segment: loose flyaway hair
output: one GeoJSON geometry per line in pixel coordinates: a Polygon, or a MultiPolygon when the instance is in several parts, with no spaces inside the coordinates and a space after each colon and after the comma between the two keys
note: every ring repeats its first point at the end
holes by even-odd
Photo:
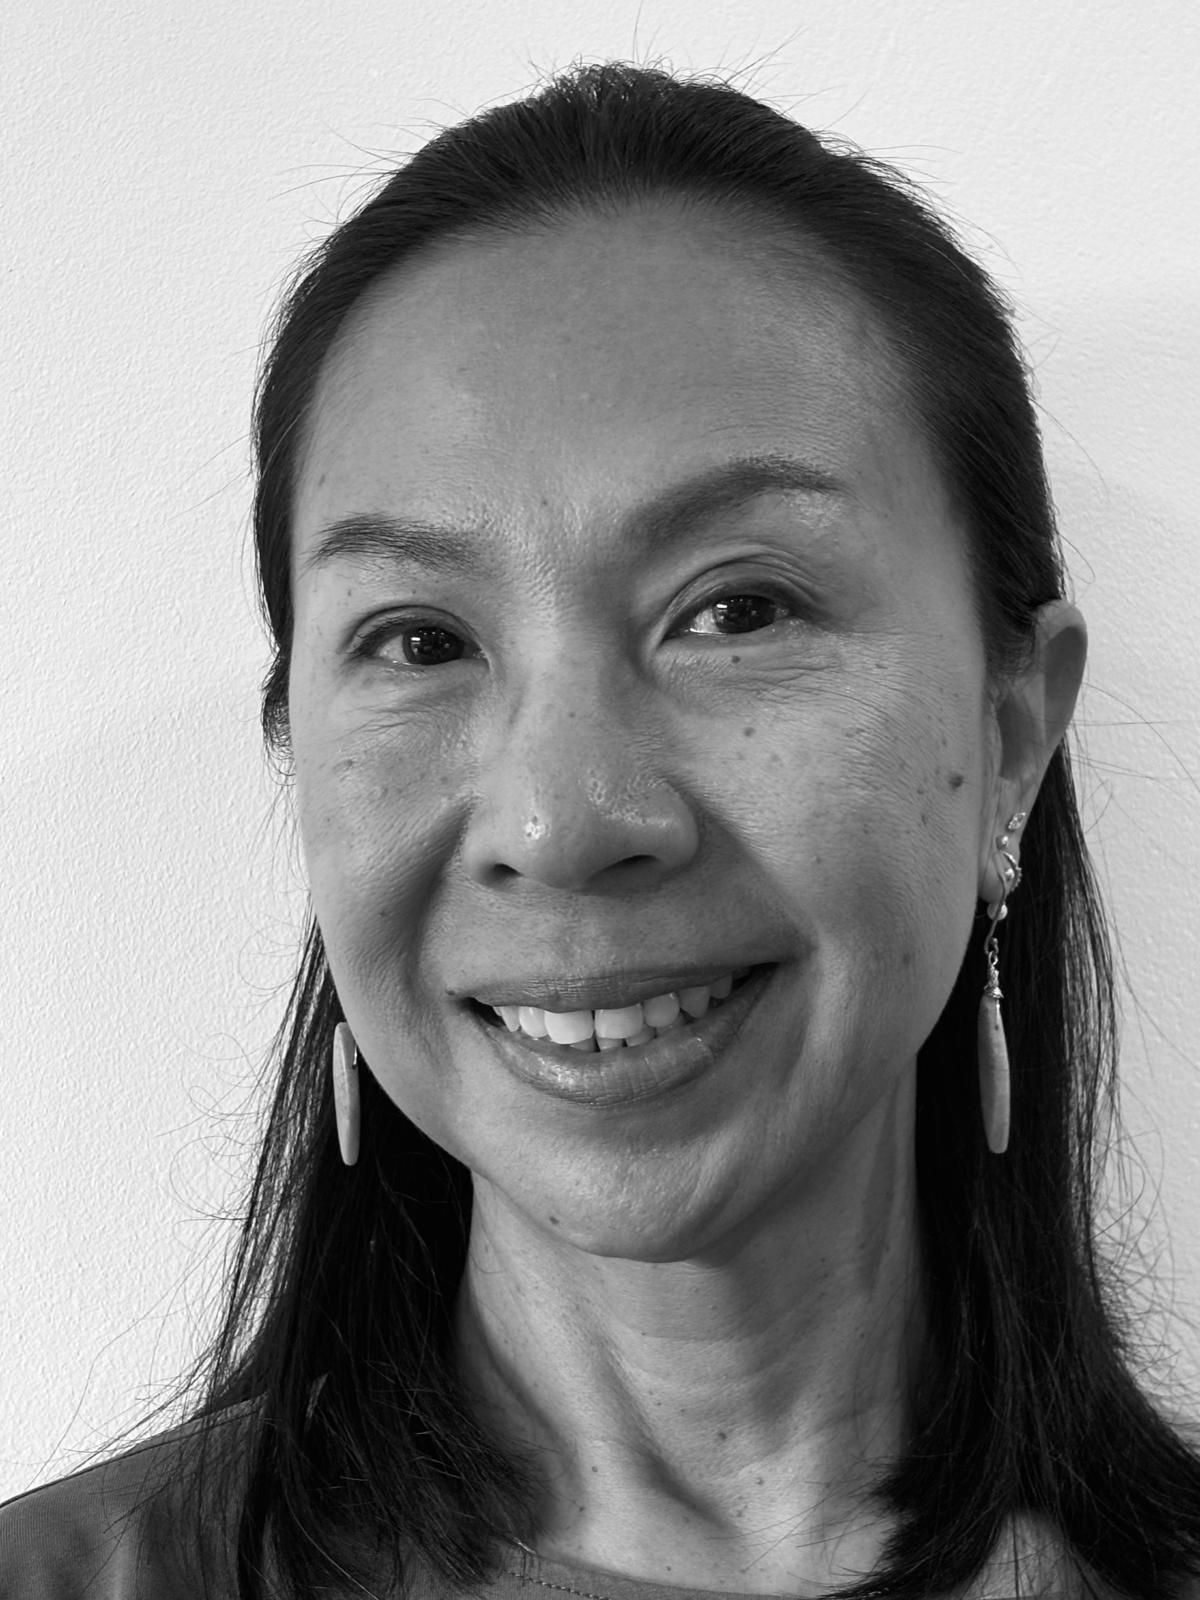
{"type": "MultiPolygon", "coordinates": [[[[1067,750],[1059,748],[1023,834],[1024,884],[1004,927],[1005,1023],[1013,1065],[1012,1146],[1002,1158],[985,1149],[975,1078],[975,1022],[984,979],[982,907],[947,1007],[918,1056],[916,1152],[930,1338],[906,1447],[876,1488],[898,1522],[876,1572],[836,1592],[840,1600],[922,1600],[969,1584],[1018,1517],[1051,1530],[1094,1593],[1165,1600],[1200,1572],[1200,1460],[1136,1383],[1120,1298],[1097,1251],[1096,1190],[1114,1083],[1115,1034],[1111,951],[1082,832],[1067,750]]],[[[505,232],[537,233],[570,217],[668,200],[735,217],[783,273],[791,246],[874,315],[966,532],[989,668],[996,682],[1026,657],[1038,606],[1064,594],[1064,575],[1029,383],[1007,310],[988,278],[903,176],[717,81],[682,81],[659,70],[613,63],[572,69],[526,99],[488,111],[442,133],[402,165],[302,263],[275,321],[256,400],[254,525],[262,602],[275,653],[262,698],[267,745],[288,764],[287,689],[293,622],[289,561],[297,468],[320,369],[347,314],[375,281],[434,246],[505,232]]],[[[195,1514],[211,1544],[221,1526],[232,1542],[240,1600],[259,1600],[275,1581],[299,1600],[353,1579],[365,1593],[424,1568],[454,1587],[482,1582],[496,1553],[531,1540],[532,1473],[473,1417],[456,1375],[451,1326],[472,1208],[470,1175],[404,1116],[363,1067],[361,1158],[350,1170],[339,1161],[328,1066],[339,1006],[316,923],[309,919],[292,997],[274,1049],[275,1087],[216,1341],[193,1376],[202,1386],[195,1514]]]]}

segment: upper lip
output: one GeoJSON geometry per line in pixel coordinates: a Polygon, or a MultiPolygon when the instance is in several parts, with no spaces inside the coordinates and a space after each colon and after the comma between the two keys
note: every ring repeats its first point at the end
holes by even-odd
{"type": "Polygon", "coordinates": [[[667,992],[710,985],[726,974],[761,964],[751,960],[737,958],[686,968],[629,968],[605,974],[574,977],[558,974],[553,977],[523,976],[456,988],[449,992],[457,998],[477,1000],[493,1007],[504,1005],[523,1005],[559,1012],[616,1008],[667,992]]]}

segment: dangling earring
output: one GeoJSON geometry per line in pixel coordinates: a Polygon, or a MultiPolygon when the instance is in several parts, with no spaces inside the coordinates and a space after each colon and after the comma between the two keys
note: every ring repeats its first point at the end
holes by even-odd
{"type": "Polygon", "coordinates": [[[996,846],[1005,863],[1001,870],[1001,892],[999,900],[988,905],[990,925],[984,946],[988,974],[980,1004],[978,1024],[978,1048],[980,1091],[985,1134],[989,1150],[1002,1155],[1008,1147],[1010,1123],[1010,1067],[1000,1008],[1002,994],[999,984],[997,926],[1007,915],[1007,898],[1020,884],[1022,874],[1015,858],[1009,851],[1010,834],[1018,830],[1026,819],[1027,812],[1019,812],[1009,818],[1005,832],[996,838],[996,846]]]}
{"type": "Polygon", "coordinates": [[[360,1107],[357,1046],[349,1025],[343,1021],[337,1024],[334,1031],[332,1063],[335,1108],[340,1149],[343,1162],[348,1166],[354,1165],[358,1159],[360,1136],[360,1107]]]}

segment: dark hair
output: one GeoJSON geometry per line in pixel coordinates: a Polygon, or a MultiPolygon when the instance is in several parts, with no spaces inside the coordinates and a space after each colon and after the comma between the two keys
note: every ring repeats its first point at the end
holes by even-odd
{"type": "MultiPolygon", "coordinates": [[[[1023,837],[1024,885],[1004,929],[1005,1019],[1013,1065],[1013,1143],[1003,1159],[986,1151],[971,1070],[983,978],[981,916],[946,1008],[919,1055],[916,1146],[931,1339],[910,1439],[878,1491],[899,1517],[877,1573],[838,1594],[918,1598],[963,1586],[981,1569],[1011,1518],[1024,1512],[1050,1526],[1088,1579],[1122,1596],[1161,1600],[1200,1569],[1200,1460],[1139,1389],[1095,1240],[1094,1186],[1116,1055],[1111,956],[1079,819],[1067,751],[1056,752],[1023,837]]],[[[765,251],[791,237],[873,310],[906,379],[910,399],[968,532],[981,625],[994,678],[1023,659],[1038,606],[1063,594],[1064,576],[1029,385],[1006,308],[989,280],[899,173],[816,135],[731,87],[617,63],[571,70],[534,95],[444,131],[404,165],[302,265],[279,314],[257,395],[255,532],[263,603],[276,648],[262,703],[267,744],[285,756],[292,615],[288,557],[297,463],[319,373],[344,318],[370,284],[429,245],[670,197],[756,220],[765,251]]],[[[471,1177],[407,1120],[364,1069],[362,1156],[352,1170],[339,1162],[327,1063],[340,1010],[316,924],[310,920],[291,1004],[277,1042],[278,1080],[219,1335],[207,1359],[204,1419],[249,1401],[257,1418],[238,1514],[239,1593],[257,1597],[268,1552],[296,1596],[350,1572],[366,1581],[373,1561],[420,1562],[459,1585],[482,1579],[498,1540],[529,1538],[523,1469],[474,1420],[455,1381],[450,1316],[465,1257],[471,1177]]]]}

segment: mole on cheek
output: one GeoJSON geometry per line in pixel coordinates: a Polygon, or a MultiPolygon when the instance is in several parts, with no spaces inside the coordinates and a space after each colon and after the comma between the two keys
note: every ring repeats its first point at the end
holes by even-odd
{"type": "Polygon", "coordinates": [[[948,777],[948,786],[951,791],[956,791],[962,787],[965,781],[965,774],[958,772],[951,772],[948,777]]]}

